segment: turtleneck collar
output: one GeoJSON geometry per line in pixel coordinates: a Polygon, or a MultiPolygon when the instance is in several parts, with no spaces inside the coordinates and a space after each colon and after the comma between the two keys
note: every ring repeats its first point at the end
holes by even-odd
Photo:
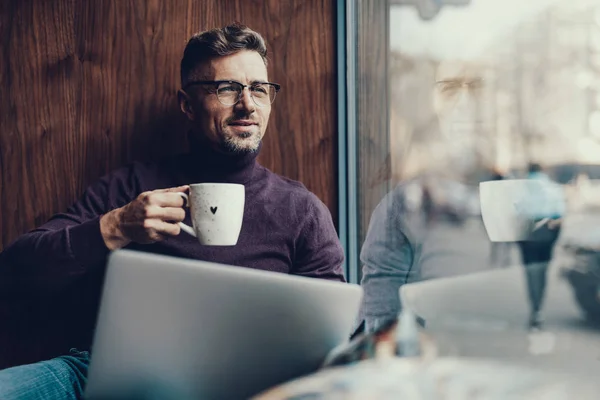
{"type": "Polygon", "coordinates": [[[195,135],[190,135],[190,143],[189,166],[191,174],[197,182],[211,182],[234,183],[245,184],[251,180],[258,166],[257,158],[260,152],[262,145],[262,141],[257,151],[240,154],[233,154],[221,153],[215,150],[205,141],[199,138],[195,135]]]}

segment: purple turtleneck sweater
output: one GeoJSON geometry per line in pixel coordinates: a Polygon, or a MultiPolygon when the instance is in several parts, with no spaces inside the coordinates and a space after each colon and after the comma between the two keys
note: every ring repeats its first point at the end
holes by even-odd
{"type": "MultiPolygon", "coordinates": [[[[95,313],[108,251],[101,236],[99,222],[100,216],[116,208],[124,206],[145,191],[203,182],[244,183],[246,196],[244,219],[237,246],[214,247],[200,245],[196,239],[184,233],[153,244],[130,244],[125,248],[148,252],[310,277],[344,281],[342,269],[343,253],[329,211],[323,203],[300,183],[277,175],[257,163],[257,152],[240,156],[218,154],[197,144],[190,154],[174,157],[155,163],[135,163],[111,173],[89,187],[80,199],[64,213],[55,215],[44,225],[20,237],[0,254],[0,280],[12,279],[11,289],[20,292],[32,287],[36,293],[50,293],[54,296],[73,289],[77,293],[67,301],[78,316],[95,313]]],[[[191,223],[188,211],[185,223],[191,223]]]]}

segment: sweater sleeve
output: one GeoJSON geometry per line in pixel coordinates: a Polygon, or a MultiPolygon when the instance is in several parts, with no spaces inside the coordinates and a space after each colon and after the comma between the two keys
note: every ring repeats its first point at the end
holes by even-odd
{"type": "Polygon", "coordinates": [[[343,250],[333,223],[331,215],[327,207],[311,192],[304,219],[296,243],[293,271],[293,274],[345,282],[342,265],[344,260],[343,250]]]}
{"type": "Polygon", "coordinates": [[[105,244],[100,231],[100,217],[108,211],[125,205],[135,197],[138,190],[133,166],[117,170],[88,187],[79,200],[74,203],[66,212],[55,215],[45,224],[21,236],[0,253],[0,279],[3,283],[19,281],[19,285],[31,286],[43,290],[51,290],[67,283],[72,279],[85,274],[87,270],[104,264],[109,251],[105,244]]]}
{"type": "Polygon", "coordinates": [[[401,307],[399,299],[399,288],[419,273],[414,267],[414,249],[409,238],[413,237],[408,227],[403,198],[402,188],[398,187],[387,195],[376,207],[372,215],[364,244],[363,244],[360,257],[363,266],[362,283],[364,294],[361,314],[366,323],[366,330],[371,331],[376,329],[378,325],[396,317],[401,307]]]}

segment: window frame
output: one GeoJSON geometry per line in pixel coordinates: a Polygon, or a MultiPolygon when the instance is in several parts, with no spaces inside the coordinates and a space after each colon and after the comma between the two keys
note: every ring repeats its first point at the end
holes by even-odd
{"type": "Polygon", "coordinates": [[[337,33],[338,91],[338,231],[346,256],[344,268],[349,283],[359,283],[361,278],[360,247],[365,238],[369,220],[375,207],[389,191],[389,92],[388,87],[390,0],[337,0],[337,33]],[[375,165],[372,160],[384,161],[375,165]],[[370,132],[359,136],[358,132],[370,132]]]}

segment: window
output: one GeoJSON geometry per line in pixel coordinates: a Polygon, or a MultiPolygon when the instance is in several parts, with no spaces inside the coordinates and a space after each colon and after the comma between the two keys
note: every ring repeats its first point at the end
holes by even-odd
{"type": "MultiPolygon", "coordinates": [[[[553,269],[558,253],[562,254],[561,274],[578,264],[565,253],[567,236],[577,243],[593,237],[595,226],[589,222],[572,225],[575,204],[595,204],[600,174],[600,4],[595,0],[353,0],[347,2],[347,48],[348,141],[354,166],[350,165],[345,177],[357,189],[347,191],[348,235],[351,277],[363,283],[367,296],[364,313],[375,322],[395,316],[402,308],[397,295],[399,288],[407,283],[495,271],[498,280],[481,286],[464,286],[462,303],[443,305],[463,328],[469,318],[486,314],[486,333],[497,323],[508,325],[495,333],[507,337],[523,328],[541,328],[548,314],[548,327],[554,327],[554,290],[578,290],[572,275],[561,281],[553,269]],[[482,311],[484,304],[501,304],[482,311]]],[[[578,318],[580,312],[600,313],[599,283],[585,275],[590,309],[569,294],[571,317],[578,318]]],[[[446,329],[452,322],[450,316],[441,323],[446,329]]],[[[595,258],[592,269],[600,276],[595,258]]]]}

